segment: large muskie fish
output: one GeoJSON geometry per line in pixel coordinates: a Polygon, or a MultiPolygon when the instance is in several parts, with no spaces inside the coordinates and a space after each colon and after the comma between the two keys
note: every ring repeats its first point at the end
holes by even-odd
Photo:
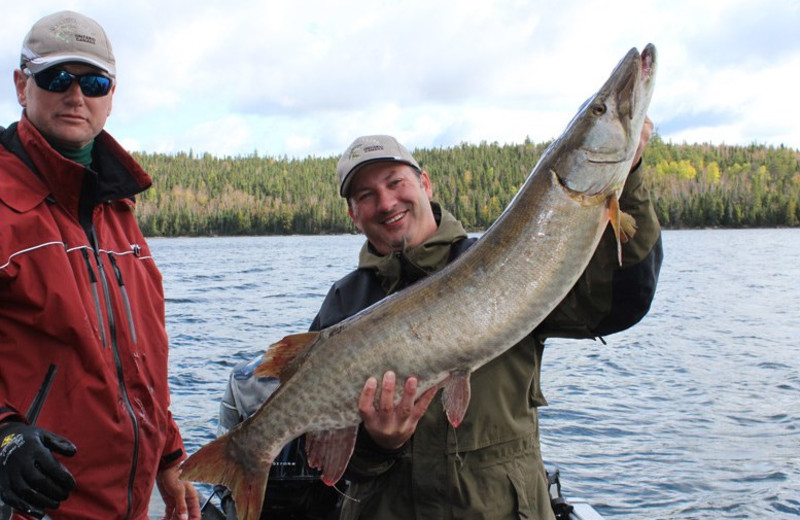
{"type": "Polygon", "coordinates": [[[458,427],[469,403],[469,374],[516,344],[532,331],[568,293],[588,264],[610,220],[620,236],[618,198],[630,169],[654,86],[656,50],[649,44],[641,54],[634,48],[628,52],[599,91],[583,105],[561,136],[549,147],[509,206],[473,247],[441,271],[320,332],[288,336],[266,350],[262,373],[279,373],[281,385],[252,417],[190,456],[182,466],[183,479],[223,484],[232,491],[240,519],[255,520],[260,513],[271,465],[285,444],[305,433],[309,463],[322,471],[322,480],[330,485],[340,479],[352,453],[360,420],[357,406],[364,383],[371,375],[380,380],[384,372],[393,369],[399,382],[416,375],[419,393],[441,384],[443,403],[450,423],[458,427]]]}

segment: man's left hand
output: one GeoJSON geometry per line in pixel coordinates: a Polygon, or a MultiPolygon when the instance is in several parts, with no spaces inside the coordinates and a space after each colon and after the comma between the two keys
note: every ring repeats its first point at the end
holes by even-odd
{"type": "Polygon", "coordinates": [[[364,385],[359,402],[359,410],[365,429],[376,444],[385,450],[396,450],[402,447],[411,437],[415,431],[419,421],[425,413],[439,388],[438,386],[432,387],[417,398],[417,387],[418,381],[416,377],[409,377],[404,384],[402,397],[399,402],[395,404],[395,387],[397,382],[395,372],[387,371],[383,377],[380,395],[376,403],[376,398],[378,383],[376,377],[370,377],[364,385]]]}
{"type": "Polygon", "coordinates": [[[157,479],[157,485],[166,506],[165,513],[162,520],[201,520],[201,515],[198,494],[195,488],[190,482],[184,481],[179,478],[180,473],[179,464],[159,472],[157,479]]]}
{"type": "Polygon", "coordinates": [[[654,127],[652,120],[646,115],[640,136],[640,140],[632,162],[632,168],[635,168],[638,164],[648,143],[652,136],[654,127]]]}

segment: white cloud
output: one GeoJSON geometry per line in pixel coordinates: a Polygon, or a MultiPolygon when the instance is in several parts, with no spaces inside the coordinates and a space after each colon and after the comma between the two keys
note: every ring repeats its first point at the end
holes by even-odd
{"type": "MultiPolygon", "coordinates": [[[[112,39],[118,59],[119,85],[108,129],[128,147],[153,152],[195,151],[224,155],[250,154],[256,149],[261,155],[320,156],[336,155],[360,133],[393,133],[410,146],[453,146],[465,142],[521,142],[527,136],[538,142],[558,136],[580,104],[599,87],[628,49],[654,42],[659,49],[659,77],[650,113],[663,137],[675,141],[749,144],[753,142],[800,147],[800,109],[791,100],[798,84],[800,7],[792,0],[756,4],[742,0],[661,0],[650,3],[630,0],[547,2],[543,0],[422,0],[359,2],[232,1],[225,4],[187,0],[160,2],[149,0],[116,5],[90,0],[72,0],[67,7],[89,14],[102,23],[112,39]]],[[[22,4],[0,19],[0,67],[9,78],[0,84],[0,124],[8,124],[20,116],[10,78],[23,36],[36,18],[64,7],[64,3],[43,0],[36,6],[22,4]]]]}

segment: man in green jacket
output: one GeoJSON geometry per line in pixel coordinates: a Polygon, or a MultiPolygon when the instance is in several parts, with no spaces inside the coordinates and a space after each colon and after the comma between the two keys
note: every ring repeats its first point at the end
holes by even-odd
{"type": "MultiPolygon", "coordinates": [[[[540,449],[537,407],[546,405],[539,378],[545,337],[595,338],[631,327],[647,313],[654,294],[662,258],[660,228],[642,180],[640,156],[652,132],[652,123],[647,119],[634,165],[619,202],[622,210],[634,216],[639,227],[635,237],[623,246],[623,264],[618,264],[615,240],[610,232],[602,240],[590,264],[571,292],[544,322],[518,344],[471,375],[472,396],[466,416],[457,430],[450,426],[441,406],[428,407],[438,389],[433,388],[413,403],[416,386],[414,378],[398,383],[390,371],[383,376],[381,395],[394,395],[395,384],[404,384],[404,396],[398,404],[382,401],[378,407],[373,404],[379,382],[371,377],[364,386],[359,408],[363,421],[346,476],[352,483],[340,517],[347,519],[554,519],[540,449]]],[[[360,252],[358,268],[333,285],[311,327],[313,331],[329,327],[447,265],[473,244],[459,221],[433,201],[430,176],[394,137],[380,135],[358,137],[343,154],[338,165],[340,194],[347,199],[349,215],[367,240],[360,252]]]]}

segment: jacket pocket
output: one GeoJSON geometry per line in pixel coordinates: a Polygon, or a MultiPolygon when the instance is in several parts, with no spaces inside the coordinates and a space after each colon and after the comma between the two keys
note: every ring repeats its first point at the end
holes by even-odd
{"type": "Polygon", "coordinates": [[[534,519],[529,497],[527,492],[527,488],[523,474],[513,467],[507,476],[516,497],[516,511],[520,519],[527,520],[534,519]]]}
{"type": "Polygon", "coordinates": [[[536,455],[536,464],[529,466],[524,466],[517,460],[509,470],[508,477],[516,495],[516,501],[517,513],[520,519],[545,520],[555,520],[548,488],[547,477],[540,456],[536,455]]]}

